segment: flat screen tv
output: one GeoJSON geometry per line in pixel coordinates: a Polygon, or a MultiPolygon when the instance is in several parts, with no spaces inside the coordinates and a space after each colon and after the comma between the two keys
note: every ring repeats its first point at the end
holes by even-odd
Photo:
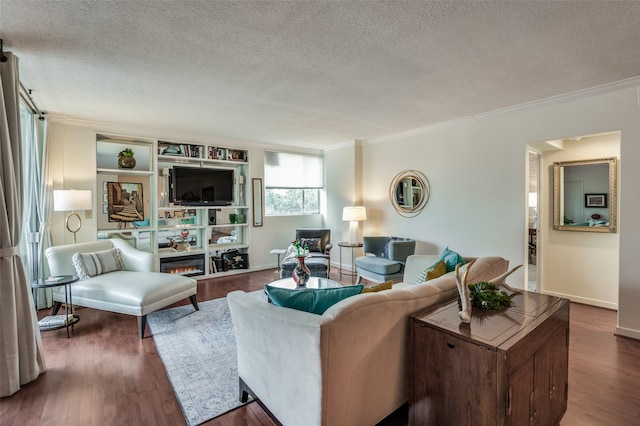
{"type": "Polygon", "coordinates": [[[226,169],[200,168],[184,167],[174,167],[170,172],[170,202],[179,205],[229,205],[233,204],[234,185],[234,170],[226,169]]]}

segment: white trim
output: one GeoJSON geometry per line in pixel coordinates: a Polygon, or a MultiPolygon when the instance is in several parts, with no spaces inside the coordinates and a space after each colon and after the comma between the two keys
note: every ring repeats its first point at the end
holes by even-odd
{"type": "Polygon", "coordinates": [[[640,340],[640,331],[617,326],[614,335],[626,337],[640,340]]]}
{"type": "Polygon", "coordinates": [[[354,147],[362,144],[362,140],[358,139],[354,140],[351,140],[333,145],[324,148],[324,151],[331,151],[345,148],[354,147]]]}
{"type": "Polygon", "coordinates": [[[511,112],[534,109],[543,106],[551,105],[595,95],[606,93],[640,84],[640,76],[634,77],[589,88],[528,102],[473,115],[433,124],[422,127],[372,139],[366,140],[370,144],[386,142],[390,140],[394,140],[401,137],[407,137],[452,127],[470,121],[482,119],[511,112]]]}
{"type": "Polygon", "coordinates": [[[579,303],[591,306],[594,306],[617,311],[618,309],[618,304],[616,303],[609,302],[572,295],[547,291],[542,290],[540,293],[558,297],[566,298],[573,302],[579,303]]]}
{"type": "Polygon", "coordinates": [[[224,145],[228,147],[245,147],[249,145],[253,148],[271,146],[260,142],[216,135],[203,135],[164,129],[151,128],[126,124],[109,122],[105,122],[72,118],[62,115],[52,114],[47,116],[52,123],[58,123],[66,125],[89,128],[98,134],[109,135],[126,135],[127,138],[143,138],[149,140],[178,140],[183,143],[190,144],[224,145]]]}

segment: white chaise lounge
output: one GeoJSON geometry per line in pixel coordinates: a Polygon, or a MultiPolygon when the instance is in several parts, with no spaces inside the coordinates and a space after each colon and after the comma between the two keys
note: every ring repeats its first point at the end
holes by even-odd
{"type": "MultiPolygon", "coordinates": [[[[100,274],[72,284],[73,304],[96,309],[137,316],[140,339],[144,337],[146,322],[146,315],[188,297],[195,309],[199,310],[196,297],[197,282],[192,278],[164,273],[153,272],[153,254],[132,248],[125,240],[115,238],[92,242],[50,247],[45,252],[51,275],[78,275],[72,260],[75,253],[93,253],[115,248],[119,249],[124,265],[124,269],[100,274]]],[[[53,290],[54,315],[65,300],[64,286],[53,290]]]]}

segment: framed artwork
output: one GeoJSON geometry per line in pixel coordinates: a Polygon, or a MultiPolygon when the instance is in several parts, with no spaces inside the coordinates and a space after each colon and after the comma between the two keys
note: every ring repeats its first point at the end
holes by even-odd
{"type": "Polygon", "coordinates": [[[141,183],[107,182],[108,192],[108,222],[131,222],[144,220],[143,187],[141,183]]]}
{"type": "Polygon", "coordinates": [[[253,196],[252,200],[253,222],[253,227],[258,227],[263,226],[263,207],[262,178],[252,178],[252,188],[253,196]]]}
{"type": "Polygon", "coordinates": [[[585,207],[598,208],[607,208],[607,194],[585,194],[585,207]]]}

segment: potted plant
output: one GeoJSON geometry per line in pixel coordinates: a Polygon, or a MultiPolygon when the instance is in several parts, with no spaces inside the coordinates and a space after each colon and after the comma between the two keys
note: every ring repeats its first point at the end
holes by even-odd
{"type": "Polygon", "coordinates": [[[136,163],[133,152],[131,148],[127,148],[119,152],[118,157],[118,166],[121,168],[130,169],[135,167],[136,163]]]}

